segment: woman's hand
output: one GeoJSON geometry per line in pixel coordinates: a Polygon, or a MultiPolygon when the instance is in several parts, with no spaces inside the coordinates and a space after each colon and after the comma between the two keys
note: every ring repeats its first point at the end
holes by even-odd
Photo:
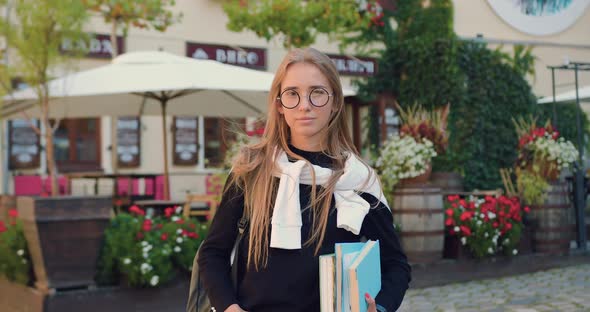
{"type": "Polygon", "coordinates": [[[368,305],[368,307],[367,312],[377,312],[376,308],[376,304],[374,299],[367,293],[365,293],[365,299],[368,305]]]}
{"type": "Polygon", "coordinates": [[[238,305],[238,304],[232,304],[224,311],[227,312],[248,312],[244,310],[238,305]]]}

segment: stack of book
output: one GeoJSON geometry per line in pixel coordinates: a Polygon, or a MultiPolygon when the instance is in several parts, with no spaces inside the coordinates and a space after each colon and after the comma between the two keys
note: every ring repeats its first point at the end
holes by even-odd
{"type": "Polygon", "coordinates": [[[381,288],[381,279],[380,260],[379,241],[368,241],[364,243],[339,243],[335,245],[335,254],[321,255],[319,258],[321,312],[367,312],[367,305],[365,299],[365,293],[368,293],[372,298],[376,297],[381,288]]]}

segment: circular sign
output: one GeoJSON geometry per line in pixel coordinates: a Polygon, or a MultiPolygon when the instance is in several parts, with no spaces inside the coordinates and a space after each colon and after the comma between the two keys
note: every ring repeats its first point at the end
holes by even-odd
{"type": "Polygon", "coordinates": [[[496,14],[502,18],[507,23],[513,27],[525,33],[532,35],[549,35],[558,33],[563,31],[572,25],[585,11],[590,3],[588,0],[488,0],[488,4],[492,7],[496,14]]]}

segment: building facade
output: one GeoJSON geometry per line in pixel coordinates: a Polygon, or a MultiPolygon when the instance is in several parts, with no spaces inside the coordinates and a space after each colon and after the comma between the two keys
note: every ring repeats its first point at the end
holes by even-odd
{"type": "MultiPolygon", "coordinates": [[[[173,25],[163,33],[132,28],[126,38],[119,38],[119,45],[124,52],[148,50],[159,50],[189,57],[214,59],[225,63],[273,72],[286,53],[279,38],[268,42],[251,32],[236,33],[226,30],[227,18],[222,9],[220,0],[179,0],[173,10],[184,15],[180,23],[173,25]]],[[[56,154],[59,170],[63,172],[86,171],[152,173],[161,173],[164,169],[162,150],[162,129],[160,116],[137,116],[121,118],[107,117],[63,120],[55,135],[56,154]]],[[[551,74],[545,66],[560,64],[565,60],[590,62],[590,10],[586,9],[567,27],[555,33],[546,35],[530,34],[513,26],[491,5],[492,1],[455,0],[455,31],[464,40],[476,39],[487,41],[493,46],[503,45],[503,49],[510,50],[514,44],[534,45],[533,53],[537,56],[535,77],[529,77],[536,96],[548,96],[552,93],[551,74]]],[[[171,198],[182,200],[186,193],[204,193],[207,174],[217,171],[223,161],[228,147],[225,143],[233,138],[234,132],[225,130],[235,127],[251,131],[254,119],[227,119],[202,116],[166,116],[171,129],[168,139],[171,143],[168,157],[171,174],[171,198]]],[[[14,175],[42,174],[46,171],[42,149],[43,142],[36,141],[23,124],[16,121],[4,121],[5,132],[3,161],[10,162],[10,170],[3,169],[0,190],[11,192],[15,190],[14,175]]],[[[377,69],[375,59],[354,58],[354,51],[339,52],[337,43],[320,36],[314,47],[330,55],[341,73],[344,87],[350,88],[352,80],[370,75],[377,69]]],[[[96,16],[87,26],[87,31],[96,37],[92,42],[89,55],[78,64],[77,71],[93,68],[110,63],[109,26],[96,16]]],[[[349,101],[347,108],[356,145],[362,145],[362,119],[367,109],[349,101]]],[[[555,75],[561,91],[572,90],[572,73],[560,72],[555,75]]],[[[382,120],[386,127],[394,129],[398,122],[394,111],[383,111],[382,120]]],[[[72,192],[82,194],[91,191],[90,181],[82,181],[72,187],[72,192]]],[[[107,181],[102,181],[98,192],[109,193],[111,188],[107,181]]],[[[580,76],[581,85],[590,85],[590,74],[580,76]]],[[[195,103],[195,105],[215,105],[221,103],[195,103]]]]}

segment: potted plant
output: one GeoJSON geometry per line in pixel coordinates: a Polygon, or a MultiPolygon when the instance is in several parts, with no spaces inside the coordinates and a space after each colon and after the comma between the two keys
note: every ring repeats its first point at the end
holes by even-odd
{"type": "Polygon", "coordinates": [[[182,218],[182,206],[166,208],[164,216],[149,216],[138,206],[130,206],[130,214],[122,213],[113,218],[105,232],[105,243],[101,253],[97,278],[100,284],[122,284],[133,287],[156,287],[173,279],[179,271],[184,272],[191,272],[194,256],[208,229],[208,225],[195,220],[182,218]]]}
{"type": "Polygon", "coordinates": [[[569,249],[569,242],[571,234],[569,227],[569,216],[570,202],[568,198],[568,187],[566,182],[558,180],[562,171],[571,167],[578,157],[578,153],[572,142],[565,140],[548,120],[543,127],[537,126],[535,118],[513,120],[519,138],[518,157],[515,167],[517,189],[524,201],[531,206],[532,211],[530,221],[533,233],[533,249],[538,252],[555,253],[566,253],[569,249]]]}
{"type": "Polygon", "coordinates": [[[509,198],[505,196],[496,197],[488,196],[482,198],[471,196],[465,199],[457,195],[449,195],[445,201],[445,226],[447,231],[464,249],[455,251],[455,255],[450,255],[455,257],[462,251],[476,258],[482,258],[492,256],[499,252],[508,255],[515,255],[519,253],[517,248],[523,228],[523,216],[530,211],[529,207],[522,207],[517,197],[509,198]]]}

